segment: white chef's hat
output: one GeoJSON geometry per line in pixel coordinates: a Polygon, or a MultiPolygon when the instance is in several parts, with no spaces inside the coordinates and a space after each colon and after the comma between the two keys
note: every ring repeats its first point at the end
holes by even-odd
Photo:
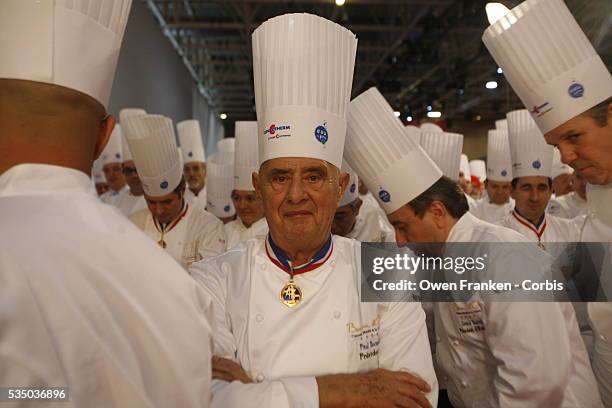
{"type": "Polygon", "coordinates": [[[141,181],[146,194],[153,197],[160,197],[171,193],[181,182],[183,175],[183,169],[178,154],[172,120],[164,116],[147,114],[129,116],[124,119],[123,128],[141,181]]]}
{"type": "Polygon", "coordinates": [[[341,207],[349,204],[356,200],[359,196],[358,185],[358,176],[356,172],[352,169],[346,160],[342,161],[341,171],[349,174],[349,181],[346,189],[342,197],[338,206],[341,207]]]}
{"type": "Polygon", "coordinates": [[[509,133],[509,140],[511,153],[513,177],[536,176],[541,176],[550,177],[551,175],[553,152],[553,147],[547,143],[542,133],[533,119],[526,109],[512,111],[507,114],[509,133]]]}
{"type": "MultiPolygon", "coordinates": [[[[120,110],[119,115],[119,122],[122,123],[127,117],[135,115],[142,115],[147,114],[145,110],[138,108],[125,108],[120,110]]],[[[129,148],[129,146],[125,137],[122,137],[122,147],[123,161],[125,162],[134,160],[129,148]]]]}
{"type": "Polygon", "coordinates": [[[234,189],[250,191],[254,190],[252,182],[252,173],[257,172],[259,168],[258,153],[257,121],[236,121],[235,126],[235,142],[234,179],[234,189]]]}
{"type": "Polygon", "coordinates": [[[562,0],[527,0],[517,6],[484,31],[483,40],[494,59],[502,69],[506,78],[529,111],[542,132],[546,133],[608,98],[612,95],[612,78],[608,70],[562,0]]]}
{"type": "Polygon", "coordinates": [[[561,162],[561,156],[559,151],[557,148],[553,148],[553,159],[552,164],[551,177],[554,179],[562,174],[573,174],[574,169],[570,166],[561,162]]]}
{"type": "Polygon", "coordinates": [[[455,133],[445,132],[440,133],[436,132],[422,131],[420,144],[423,149],[442,171],[444,175],[452,180],[458,181],[459,177],[461,154],[463,146],[463,135],[455,133]]]}
{"type": "Polygon", "coordinates": [[[507,119],[501,119],[495,121],[495,129],[498,130],[507,131],[508,129],[507,119]]]}
{"type": "Polygon", "coordinates": [[[79,91],[92,97],[106,107],[110,94],[121,44],[131,5],[131,0],[109,0],[87,1],[59,0],[2,0],[0,7],[0,48],[2,55],[0,62],[0,78],[5,78],[35,81],[59,85],[79,91]]]}
{"type": "Polygon", "coordinates": [[[469,181],[471,178],[471,173],[470,169],[468,156],[465,154],[461,154],[460,163],[460,172],[463,173],[464,177],[468,179],[469,181]]]}
{"type": "Polygon", "coordinates": [[[122,146],[123,142],[122,129],[120,125],[116,124],[106,145],[99,159],[103,166],[110,163],[121,163],[125,160],[123,159],[122,146]]]}
{"type": "Polygon", "coordinates": [[[413,140],[416,144],[420,144],[421,140],[421,131],[422,130],[417,127],[412,125],[409,125],[404,127],[404,133],[413,140]]]}
{"type": "Polygon", "coordinates": [[[181,151],[184,162],[205,162],[205,152],[201,132],[200,125],[198,120],[186,120],[178,123],[177,126],[178,137],[181,151]]]}
{"type": "Polygon", "coordinates": [[[494,181],[505,182],[512,180],[512,163],[507,130],[489,130],[487,144],[487,159],[486,163],[487,179],[494,181]]]}
{"type": "Polygon", "coordinates": [[[376,88],[370,88],[352,101],[349,108],[348,133],[345,149],[345,159],[360,176],[368,188],[375,196],[388,215],[420,195],[442,177],[442,172],[420,146],[405,135],[402,125],[395,116],[392,108],[376,88]]]}
{"type": "Polygon", "coordinates": [[[435,124],[433,123],[427,122],[422,124],[421,123],[420,129],[421,131],[442,133],[443,132],[442,128],[435,124]]]}
{"type": "Polygon", "coordinates": [[[206,210],[220,218],[226,218],[235,215],[235,209],[231,197],[232,191],[234,188],[234,154],[231,152],[219,152],[212,155],[207,163],[207,193],[206,197],[207,201],[206,210]]]}
{"type": "Polygon", "coordinates": [[[218,152],[227,153],[234,153],[235,151],[235,138],[233,137],[228,137],[222,139],[217,142],[217,148],[218,152]]]}
{"type": "Polygon", "coordinates": [[[287,14],[267,20],[252,35],[254,82],[258,127],[260,164],[270,159],[281,157],[309,157],[325,160],[340,169],[343,156],[343,150],[346,133],[346,117],[350,98],[357,43],[355,35],[342,26],[318,16],[307,14],[287,14]]]}
{"type": "Polygon", "coordinates": [[[99,158],[93,162],[92,171],[92,179],[94,183],[95,184],[102,183],[106,183],[106,179],[102,168],[103,167],[102,163],[99,158]]]}
{"type": "Polygon", "coordinates": [[[486,162],[483,160],[478,159],[474,159],[474,160],[469,161],[469,167],[471,176],[473,176],[477,177],[480,181],[480,182],[484,182],[487,178],[486,171],[486,162]]]}

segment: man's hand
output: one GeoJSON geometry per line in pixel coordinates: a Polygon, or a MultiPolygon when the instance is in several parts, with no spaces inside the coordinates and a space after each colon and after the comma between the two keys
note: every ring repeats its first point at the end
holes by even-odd
{"type": "Polygon", "coordinates": [[[342,374],[317,377],[320,404],[321,408],[343,407],[378,408],[394,408],[398,407],[405,408],[432,408],[425,394],[431,391],[428,384],[417,376],[406,372],[396,372],[383,369],[377,369],[366,373],[356,374],[342,374]]]}
{"type": "Polygon", "coordinates": [[[241,365],[229,359],[213,356],[212,361],[212,378],[214,379],[223,380],[228,382],[239,381],[243,383],[251,383],[253,382],[248,376],[241,365]]]}

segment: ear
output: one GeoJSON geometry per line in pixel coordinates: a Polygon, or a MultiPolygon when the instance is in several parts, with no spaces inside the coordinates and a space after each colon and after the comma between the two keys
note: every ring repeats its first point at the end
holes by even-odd
{"type": "Polygon", "coordinates": [[[109,140],[113,130],[116,124],[116,121],[114,117],[110,115],[103,119],[101,124],[97,142],[96,143],[94,153],[94,160],[98,159],[105,147],[109,140]]]}
{"type": "Polygon", "coordinates": [[[350,176],[348,173],[340,172],[339,175],[339,193],[337,205],[339,203],[347,187],[350,180],[350,176]]]}
{"type": "Polygon", "coordinates": [[[435,224],[439,227],[444,227],[446,224],[446,219],[448,215],[448,212],[444,204],[440,201],[434,200],[430,205],[427,211],[433,218],[435,224]]]}
{"type": "Polygon", "coordinates": [[[252,183],[255,190],[257,196],[262,197],[261,192],[261,190],[259,180],[259,173],[257,172],[253,172],[252,175],[252,183]]]}
{"type": "Polygon", "coordinates": [[[354,206],[354,209],[356,217],[359,213],[360,209],[361,208],[363,204],[363,200],[362,200],[359,198],[357,198],[355,208],[354,206]]]}

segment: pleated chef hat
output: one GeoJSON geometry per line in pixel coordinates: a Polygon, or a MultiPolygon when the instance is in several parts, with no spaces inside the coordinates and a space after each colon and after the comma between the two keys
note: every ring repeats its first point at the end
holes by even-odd
{"type": "Polygon", "coordinates": [[[123,140],[122,129],[120,125],[116,124],[107,143],[100,156],[100,160],[103,166],[107,164],[114,163],[121,163],[124,161],[123,157],[122,148],[123,140]]]}
{"type": "Polygon", "coordinates": [[[542,133],[546,133],[608,98],[612,95],[612,78],[608,70],[562,0],[527,0],[512,9],[503,17],[486,29],[483,35],[483,41],[496,62],[501,67],[506,78],[536,122],[542,133]]]}
{"type": "Polygon", "coordinates": [[[146,194],[153,197],[160,197],[171,193],[181,182],[183,175],[183,168],[178,154],[172,120],[164,116],[147,114],[129,116],[124,119],[123,128],[141,181],[146,194]]]}
{"type": "MultiPolygon", "coordinates": [[[[119,113],[119,120],[121,124],[128,116],[147,114],[145,110],[138,108],[123,108],[119,113]]],[[[126,137],[122,137],[122,146],[123,162],[132,161],[133,157],[129,148],[126,137]]]]}
{"type": "Polygon", "coordinates": [[[254,82],[258,127],[260,164],[271,159],[281,157],[307,157],[325,160],[337,167],[341,167],[346,130],[346,117],[350,98],[357,43],[355,35],[340,25],[320,17],[308,14],[287,14],[269,19],[256,29],[252,37],[254,82]]]}
{"type": "Polygon", "coordinates": [[[350,165],[360,176],[368,188],[375,196],[388,215],[420,195],[442,176],[442,172],[420,146],[404,134],[402,124],[397,120],[391,107],[376,88],[370,88],[352,101],[349,108],[348,135],[345,148],[345,158],[350,165]]]}
{"type": "Polygon", "coordinates": [[[461,154],[460,165],[460,173],[461,171],[466,179],[470,180],[471,178],[471,173],[470,169],[468,156],[465,154],[461,154]]]}
{"type": "Polygon", "coordinates": [[[553,148],[553,157],[551,175],[553,179],[562,174],[573,174],[574,169],[570,166],[561,162],[561,156],[559,151],[557,148],[553,148]]]}
{"type": "Polygon", "coordinates": [[[92,179],[94,183],[94,184],[101,183],[106,183],[106,179],[102,168],[103,167],[101,161],[98,159],[93,162],[92,171],[92,179]]]}
{"type": "Polygon", "coordinates": [[[341,207],[349,204],[356,200],[359,196],[358,187],[358,176],[356,172],[352,169],[346,160],[343,160],[342,163],[341,171],[349,174],[349,181],[346,189],[342,197],[338,206],[341,207]]]}
{"type": "Polygon", "coordinates": [[[512,163],[507,130],[489,130],[487,144],[487,159],[486,163],[487,167],[487,179],[502,182],[512,181],[512,163]]]}
{"type": "Polygon", "coordinates": [[[455,133],[445,132],[435,132],[421,131],[421,146],[428,155],[442,171],[444,175],[452,180],[458,181],[459,177],[461,154],[463,146],[463,135],[455,133]]]}
{"type": "Polygon", "coordinates": [[[416,144],[420,144],[421,138],[421,131],[422,130],[417,127],[412,125],[409,125],[404,127],[404,133],[413,140],[416,144]]]}
{"type": "Polygon", "coordinates": [[[495,123],[495,129],[498,130],[508,131],[507,119],[502,119],[500,120],[496,120],[495,123]]]}
{"type": "Polygon", "coordinates": [[[443,132],[442,128],[435,124],[434,123],[426,122],[421,125],[420,128],[421,131],[434,132],[441,133],[443,132]]]}
{"type": "Polygon", "coordinates": [[[207,201],[206,210],[220,218],[232,217],[235,213],[235,209],[231,197],[232,191],[234,188],[234,156],[233,152],[218,152],[211,156],[207,164],[207,193],[206,197],[207,201]]]}
{"type": "Polygon", "coordinates": [[[0,6],[0,48],[2,56],[0,60],[0,78],[6,78],[35,81],[59,85],[79,91],[92,97],[106,107],[110,94],[121,44],[132,0],[109,0],[87,1],[61,0],[2,0],[0,6]]]}
{"type": "Polygon", "coordinates": [[[469,161],[469,165],[471,176],[473,176],[477,177],[480,181],[480,182],[484,182],[487,178],[486,171],[486,162],[483,160],[478,159],[474,159],[474,160],[469,161]]]}
{"type": "Polygon", "coordinates": [[[235,151],[235,138],[231,137],[227,137],[229,138],[224,138],[220,140],[217,142],[217,146],[218,152],[229,153],[234,153],[235,151]]]}
{"type": "Polygon", "coordinates": [[[177,129],[180,147],[183,159],[185,163],[192,162],[205,162],[205,151],[203,143],[200,125],[198,120],[186,120],[178,123],[177,129]]]}
{"type": "Polygon", "coordinates": [[[234,172],[234,189],[239,190],[251,191],[254,190],[252,182],[252,173],[259,170],[258,150],[257,121],[236,121],[235,126],[235,149],[234,172]]]}
{"type": "Polygon", "coordinates": [[[509,140],[511,153],[513,177],[536,176],[540,176],[551,177],[553,151],[553,147],[547,143],[542,133],[527,110],[523,109],[510,112],[507,114],[509,133],[509,140]]]}

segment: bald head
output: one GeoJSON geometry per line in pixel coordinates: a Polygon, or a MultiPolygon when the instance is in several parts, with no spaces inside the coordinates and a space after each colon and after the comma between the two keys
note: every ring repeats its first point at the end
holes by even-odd
{"type": "Polygon", "coordinates": [[[98,157],[107,141],[114,126],[114,119],[106,117],[105,109],[99,102],[87,95],[64,87],[38,82],[7,79],[0,79],[0,151],[5,152],[0,157],[0,175],[17,164],[28,163],[52,164],[77,169],[89,174],[93,160],[98,157]]]}

